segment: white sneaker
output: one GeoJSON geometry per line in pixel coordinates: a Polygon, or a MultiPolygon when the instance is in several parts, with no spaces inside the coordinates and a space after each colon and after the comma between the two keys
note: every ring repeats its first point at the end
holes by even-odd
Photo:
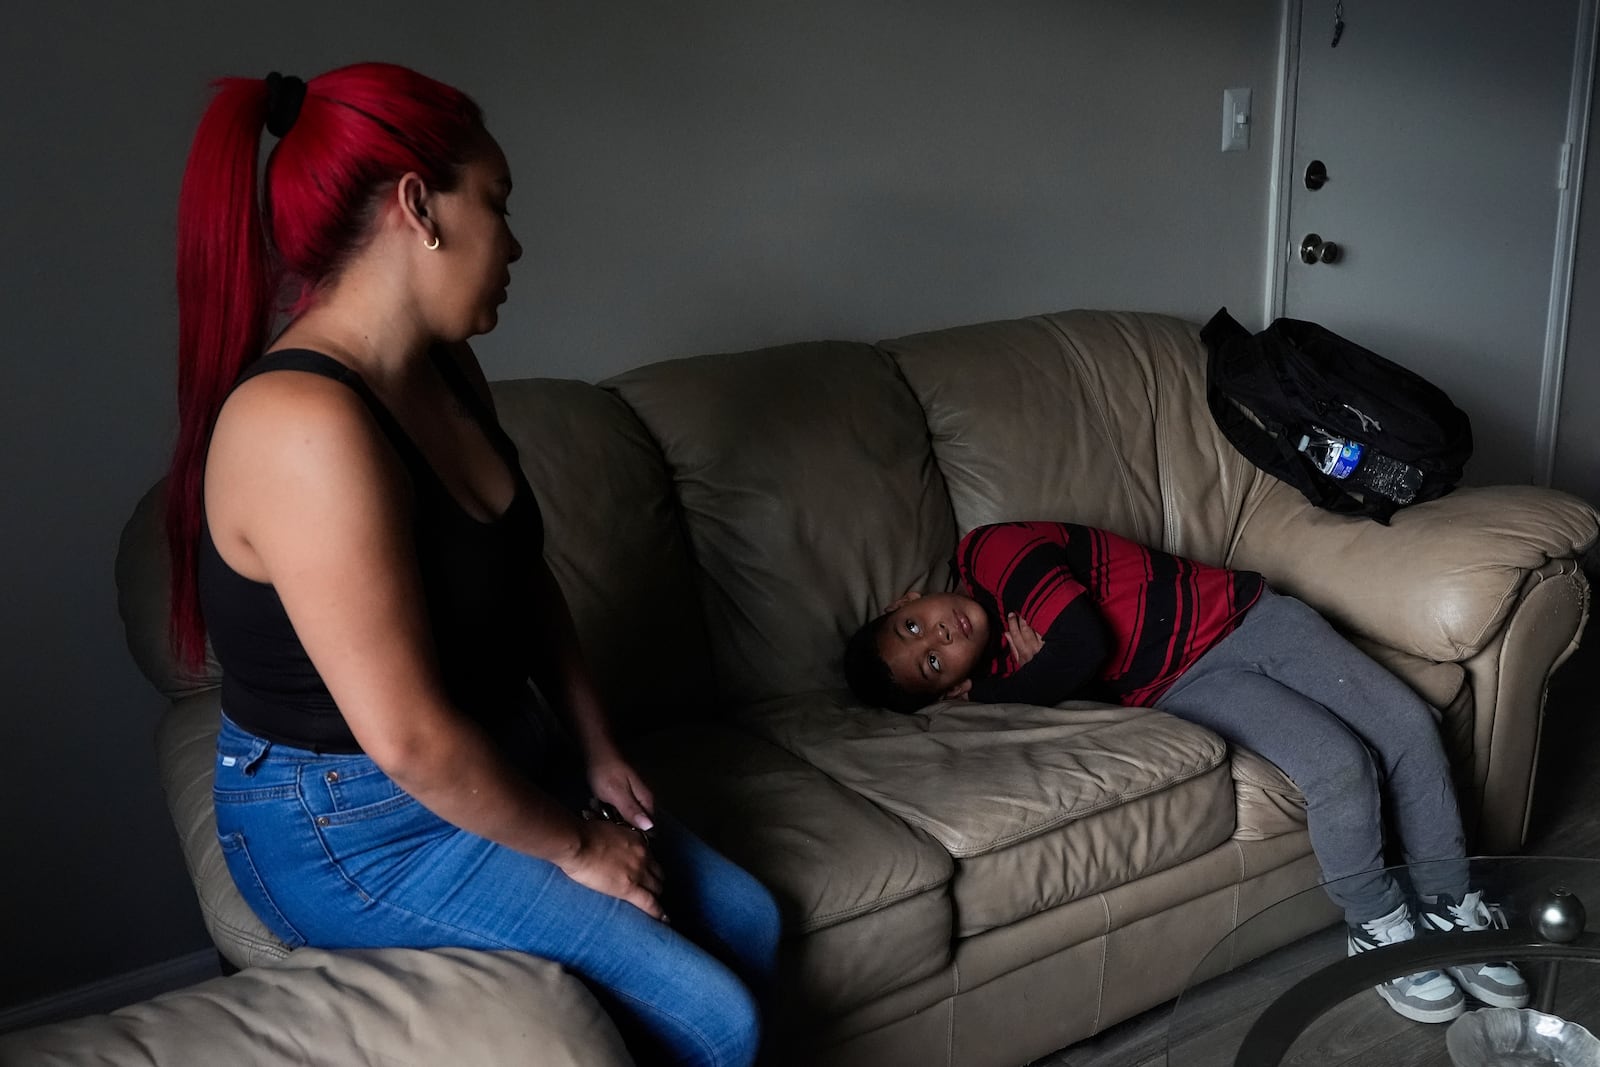
{"type": "MultiPolygon", "coordinates": [[[[1422,1023],[1444,1023],[1458,1018],[1466,1011],[1465,997],[1454,981],[1437,969],[1387,980],[1375,987],[1376,992],[1401,1016],[1422,1023]]],[[[1348,926],[1347,950],[1349,957],[1381,946],[1412,940],[1416,934],[1408,906],[1403,903],[1392,912],[1373,920],[1348,926]]]]}
{"type": "MultiPolygon", "coordinates": [[[[1524,1008],[1530,1001],[1528,985],[1518,969],[1511,962],[1497,962],[1450,966],[1446,968],[1465,992],[1486,1005],[1505,1008],[1524,1008]]],[[[1480,890],[1474,890],[1464,896],[1458,905],[1450,894],[1422,898],[1421,924],[1426,932],[1477,931],[1506,926],[1503,918],[1498,918],[1484,901],[1480,890]]]]}

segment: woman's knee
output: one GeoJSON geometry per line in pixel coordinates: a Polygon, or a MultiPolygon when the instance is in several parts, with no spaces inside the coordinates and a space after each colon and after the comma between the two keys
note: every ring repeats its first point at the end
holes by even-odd
{"type": "Polygon", "coordinates": [[[732,1067],[746,1067],[754,1062],[758,1054],[762,1038],[762,1019],[758,1000],[748,988],[740,984],[737,996],[732,996],[721,1005],[723,1041],[720,1058],[714,1062],[732,1067]]]}
{"type": "Polygon", "coordinates": [[[746,1067],[754,1061],[759,1050],[762,1036],[761,1013],[757,997],[727,969],[719,966],[699,974],[684,974],[675,1002],[650,1005],[667,1030],[677,1032],[669,1041],[674,1059],[707,1067],[746,1067]]]}
{"type": "MultiPolygon", "coordinates": [[[[742,977],[761,988],[772,979],[782,927],[780,909],[770,890],[755,876],[680,828],[673,857],[677,862],[691,864],[694,870],[681,872],[698,899],[692,903],[696,918],[691,929],[708,935],[730,954],[742,977]]],[[[669,870],[669,887],[678,876],[669,870]]],[[[676,913],[679,901],[668,905],[676,913]]]]}
{"type": "Polygon", "coordinates": [[[750,977],[759,982],[770,982],[774,976],[778,947],[782,930],[781,914],[775,898],[763,884],[751,876],[748,887],[742,893],[730,916],[731,935],[735,940],[735,949],[755,973],[750,977]]]}

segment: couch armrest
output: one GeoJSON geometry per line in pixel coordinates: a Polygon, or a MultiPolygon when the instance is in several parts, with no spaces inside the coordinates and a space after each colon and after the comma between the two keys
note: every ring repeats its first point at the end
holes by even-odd
{"type": "Polygon", "coordinates": [[[1517,851],[1527,836],[1546,696],[1551,675],[1577,648],[1588,617],[1591,589],[1578,563],[1571,559],[1554,561],[1530,573],[1518,595],[1516,609],[1491,643],[1464,663],[1469,679],[1473,706],[1472,767],[1470,786],[1462,791],[1461,804],[1470,839],[1480,853],[1508,853],[1517,851]]]}
{"type": "Polygon", "coordinates": [[[1264,480],[1247,509],[1227,565],[1262,572],[1276,588],[1306,600],[1346,631],[1364,635],[1398,650],[1439,662],[1468,660],[1492,644],[1519,601],[1530,576],[1552,561],[1575,559],[1600,536],[1595,509],[1578,498],[1559,492],[1524,486],[1464,488],[1438,500],[1400,510],[1389,527],[1315,508],[1282,482],[1264,480]]]}
{"type": "Polygon", "coordinates": [[[207,930],[219,951],[234,965],[242,968],[283,959],[290,951],[258,919],[235,887],[218,842],[212,797],[213,767],[221,718],[219,689],[213,688],[176,700],[163,716],[156,732],[157,760],[166,801],[207,930]]]}
{"type": "Polygon", "coordinates": [[[1443,735],[1457,773],[1460,806],[1472,848],[1485,853],[1514,853],[1526,837],[1546,691],[1551,674],[1576,648],[1588,616],[1589,587],[1578,560],[1600,534],[1595,508],[1569,494],[1523,486],[1468,488],[1397,513],[1391,526],[1338,516],[1312,507],[1292,489],[1276,481],[1261,485],[1247,510],[1229,565],[1261,571],[1279,589],[1305,599],[1348,632],[1424,659],[1461,664],[1469,681],[1471,722],[1443,735]]]}
{"type": "Polygon", "coordinates": [[[4,1067],[172,1067],[184,1064],[227,1064],[231,1067],[276,1067],[289,1063],[329,1067],[398,1067],[402,1065],[536,1063],[550,1067],[624,1067],[633,1063],[612,1023],[583,983],[548,961],[521,954],[461,949],[330,951],[309,948],[296,951],[283,961],[249,968],[113,1012],[0,1036],[0,1064],[4,1067]]]}

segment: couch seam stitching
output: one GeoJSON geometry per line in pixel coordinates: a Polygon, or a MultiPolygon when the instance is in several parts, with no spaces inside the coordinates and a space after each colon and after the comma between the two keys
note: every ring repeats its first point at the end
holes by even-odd
{"type": "Polygon", "coordinates": [[[1112,932],[1112,918],[1106,894],[1102,892],[1097,895],[1101,904],[1104,921],[1104,931],[1100,937],[1102,950],[1097,988],[1096,1009],[1092,1033],[1100,1032],[1105,1000],[1105,980],[1109,959],[1110,939],[1112,932]]]}
{"type": "Polygon", "coordinates": [[[947,884],[949,879],[924,886],[901,891],[892,895],[878,897],[869,903],[815,916],[812,920],[800,925],[802,932],[813,932],[826,927],[812,924],[830,920],[848,919],[871,913],[892,904],[908,898],[937,890],[947,884]]]}
{"type": "Polygon", "coordinates": [[[948,1002],[949,1006],[946,1019],[946,1064],[954,1064],[954,1033],[955,1029],[956,1005],[955,1001],[962,991],[962,986],[959,960],[952,959],[952,974],[954,981],[954,994],[948,1002]]]}

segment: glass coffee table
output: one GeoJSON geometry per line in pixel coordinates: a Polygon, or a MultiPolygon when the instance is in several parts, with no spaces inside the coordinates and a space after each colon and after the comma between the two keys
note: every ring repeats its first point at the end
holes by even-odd
{"type": "MultiPolygon", "coordinates": [[[[1600,924],[1600,860],[1542,857],[1472,858],[1470,883],[1498,906],[1507,929],[1421,936],[1411,943],[1385,947],[1347,958],[1344,920],[1320,886],[1275,904],[1241,924],[1203,959],[1171,1013],[1167,1034],[1167,1063],[1172,1067],[1262,1067],[1360,1064],[1364,1067],[1454,1067],[1445,1039],[1451,1024],[1418,1024],[1396,1014],[1371,988],[1385,977],[1427,970],[1450,963],[1510,960],[1517,963],[1530,983],[1533,1008],[1600,1033],[1600,933],[1587,933],[1584,910],[1600,924]],[[1285,947],[1264,951],[1274,929],[1304,929],[1322,922],[1326,927],[1285,947]]],[[[1600,1059],[1567,1059],[1506,1053],[1482,1062],[1508,1064],[1600,1064],[1600,1059]]],[[[1513,1019],[1571,1039],[1583,1036],[1552,1021],[1513,1019]]],[[[1416,868],[1396,867],[1392,871],[1406,888],[1416,868]]],[[[1492,1021],[1488,1015],[1462,1025],[1458,1043],[1471,1027],[1492,1021]]]]}

